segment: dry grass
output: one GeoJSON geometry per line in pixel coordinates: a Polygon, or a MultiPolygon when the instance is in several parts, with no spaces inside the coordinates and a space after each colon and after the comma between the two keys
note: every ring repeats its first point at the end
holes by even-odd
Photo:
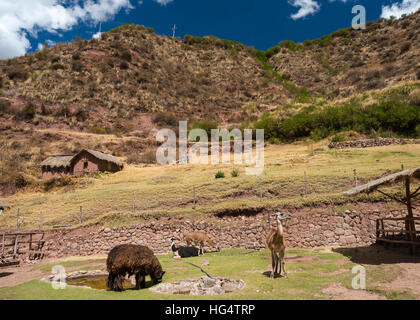
{"type": "MultiPolygon", "coordinates": [[[[324,151],[317,151],[309,157],[306,144],[276,145],[267,147],[265,151],[265,170],[260,177],[245,175],[245,165],[174,165],[170,166],[150,165],[146,167],[127,166],[123,171],[115,174],[102,174],[90,179],[74,189],[62,188],[49,193],[33,192],[19,193],[4,199],[14,207],[0,216],[0,225],[2,229],[15,228],[16,209],[20,207],[21,219],[21,228],[26,229],[39,227],[39,215],[42,211],[44,227],[49,228],[57,224],[78,223],[79,206],[83,206],[84,223],[101,222],[109,226],[117,226],[137,222],[146,216],[179,215],[190,217],[210,218],[215,214],[231,209],[246,209],[258,211],[263,208],[296,208],[306,205],[335,204],[344,204],[350,200],[343,196],[342,192],[353,186],[353,169],[357,169],[359,182],[362,183],[388,172],[397,172],[403,163],[406,168],[418,167],[418,158],[420,154],[420,145],[391,146],[362,149],[340,150],[330,150],[326,147],[327,141],[315,144],[315,150],[323,147],[324,151]],[[215,173],[220,170],[226,172],[226,179],[215,179],[215,173]],[[304,197],[304,174],[305,170],[307,175],[307,185],[308,195],[304,197]],[[195,187],[198,206],[193,210],[193,191],[195,187]],[[231,177],[228,173],[235,169],[239,171],[239,177],[231,177]],[[261,188],[263,192],[263,199],[259,198],[261,188]],[[132,206],[134,196],[135,210],[132,206]]],[[[370,195],[371,199],[381,197],[378,195],[370,195]]],[[[390,192],[398,192],[396,187],[390,192]]]]}

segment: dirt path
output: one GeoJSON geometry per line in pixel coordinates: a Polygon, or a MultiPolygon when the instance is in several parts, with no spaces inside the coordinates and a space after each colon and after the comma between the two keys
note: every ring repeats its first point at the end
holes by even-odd
{"type": "Polygon", "coordinates": [[[420,265],[417,263],[402,263],[398,265],[404,269],[402,274],[395,280],[386,285],[386,287],[393,290],[397,290],[402,288],[406,288],[411,289],[412,293],[416,295],[417,299],[420,299],[420,265]]]}
{"type": "Polygon", "coordinates": [[[351,290],[346,288],[342,285],[338,283],[334,283],[327,288],[322,290],[322,293],[332,300],[386,300],[385,296],[382,296],[368,292],[364,290],[351,290]]]}
{"type": "Polygon", "coordinates": [[[5,268],[0,269],[0,287],[10,287],[14,286],[36,279],[42,278],[43,274],[42,270],[37,270],[31,271],[34,265],[24,265],[24,266],[5,268]]]}
{"type": "Polygon", "coordinates": [[[76,266],[70,266],[66,267],[66,271],[71,271],[78,270],[82,268],[89,267],[98,266],[98,269],[105,269],[105,263],[97,262],[89,262],[90,260],[103,259],[107,257],[103,255],[96,255],[94,256],[71,257],[56,259],[58,258],[50,258],[39,261],[30,264],[24,263],[17,267],[16,266],[12,267],[2,268],[0,270],[0,287],[10,287],[18,285],[36,279],[40,279],[46,275],[46,273],[39,269],[32,270],[39,265],[45,265],[50,264],[52,265],[59,264],[64,262],[81,261],[87,260],[85,264],[82,263],[76,266]]]}

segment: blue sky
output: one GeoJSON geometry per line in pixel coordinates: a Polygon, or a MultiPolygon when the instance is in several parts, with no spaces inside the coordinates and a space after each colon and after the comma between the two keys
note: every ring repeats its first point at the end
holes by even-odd
{"type": "Polygon", "coordinates": [[[197,36],[212,35],[237,41],[264,50],[287,38],[298,42],[308,39],[314,39],[338,29],[350,26],[353,16],[351,10],[353,6],[360,4],[366,8],[367,20],[375,20],[382,16],[396,15],[412,12],[420,8],[420,0],[211,0],[54,0],[0,0],[0,58],[6,58],[37,50],[41,44],[48,40],[51,44],[63,41],[72,41],[77,35],[85,39],[90,39],[98,30],[100,21],[104,32],[124,23],[141,24],[155,29],[156,34],[170,35],[172,25],[177,24],[177,36],[183,37],[186,33],[197,36]]]}

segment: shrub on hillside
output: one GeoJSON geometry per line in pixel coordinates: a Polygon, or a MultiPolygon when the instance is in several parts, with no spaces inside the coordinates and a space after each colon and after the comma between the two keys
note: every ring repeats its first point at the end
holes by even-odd
{"type": "Polygon", "coordinates": [[[224,172],[220,171],[218,171],[215,175],[215,177],[216,179],[225,178],[225,176],[224,172]]]}
{"type": "Polygon", "coordinates": [[[232,177],[238,177],[239,175],[239,171],[235,169],[235,170],[232,171],[231,174],[232,177]]]}
{"type": "Polygon", "coordinates": [[[205,130],[208,136],[210,140],[211,138],[211,130],[214,129],[218,129],[218,124],[216,121],[206,120],[201,120],[203,121],[194,122],[191,127],[191,129],[200,129],[205,130]]]}
{"type": "Polygon", "coordinates": [[[120,64],[120,68],[124,70],[128,69],[129,67],[128,63],[126,61],[122,61],[120,64]]]}
{"type": "Polygon", "coordinates": [[[60,57],[59,56],[55,56],[51,58],[51,63],[58,63],[60,61],[60,57]]]}
{"type": "Polygon", "coordinates": [[[28,72],[23,68],[19,67],[9,67],[6,72],[8,76],[11,80],[26,80],[29,76],[28,72]]]}
{"type": "Polygon", "coordinates": [[[63,64],[59,63],[54,63],[51,65],[51,69],[56,70],[61,69],[65,69],[65,66],[63,64]]]}
{"type": "MultiPolygon", "coordinates": [[[[314,106],[308,107],[303,109],[298,113],[281,121],[273,118],[271,115],[264,115],[262,119],[258,121],[254,124],[256,128],[265,129],[265,139],[277,138],[283,141],[292,141],[301,138],[310,137],[315,140],[321,139],[338,132],[352,130],[363,133],[368,134],[373,130],[382,134],[387,132],[393,134],[410,137],[418,135],[418,123],[420,123],[420,109],[412,103],[408,104],[401,98],[393,96],[387,100],[367,107],[356,104],[350,104],[335,106],[331,106],[320,109],[314,106]]],[[[337,134],[333,139],[341,139],[337,134]]]]}
{"type": "Polygon", "coordinates": [[[75,118],[76,116],[77,121],[82,122],[86,121],[88,118],[88,114],[83,107],[79,107],[75,113],[74,114],[75,118]]]}
{"type": "Polygon", "coordinates": [[[126,49],[122,49],[119,53],[120,58],[126,61],[131,62],[132,57],[130,51],[126,49]]]}
{"type": "Polygon", "coordinates": [[[276,119],[271,115],[267,113],[265,113],[260,120],[254,122],[254,125],[255,129],[263,129],[264,131],[264,137],[267,141],[271,138],[275,138],[279,137],[279,121],[276,119]]]}
{"type": "Polygon", "coordinates": [[[416,89],[411,92],[409,98],[410,98],[410,102],[412,105],[419,106],[420,108],[420,89],[416,89]]]}
{"type": "Polygon", "coordinates": [[[280,41],[279,46],[283,48],[287,48],[293,51],[296,51],[300,49],[300,46],[293,41],[291,40],[285,40],[281,42],[280,41]]]}
{"type": "Polygon", "coordinates": [[[21,114],[21,118],[26,120],[30,120],[34,118],[36,114],[36,109],[35,105],[30,102],[26,104],[22,110],[21,114]]]}
{"type": "Polygon", "coordinates": [[[400,54],[403,54],[407,52],[407,50],[408,52],[411,46],[411,42],[408,41],[406,42],[402,45],[400,50],[400,54]]]}
{"type": "Polygon", "coordinates": [[[80,60],[81,57],[80,52],[76,51],[78,52],[73,53],[72,58],[74,60],[80,60]]]}
{"type": "Polygon", "coordinates": [[[4,114],[8,113],[10,109],[11,103],[7,100],[0,99],[0,114],[4,114]]]}
{"type": "Polygon", "coordinates": [[[156,124],[160,125],[161,126],[175,126],[179,123],[178,122],[174,115],[173,115],[169,113],[165,113],[161,112],[163,113],[158,113],[153,117],[152,121],[156,124]]]}
{"type": "Polygon", "coordinates": [[[83,64],[78,60],[74,61],[73,60],[72,66],[72,70],[77,72],[81,72],[83,69],[83,64]]]}
{"type": "Polygon", "coordinates": [[[345,141],[345,136],[342,134],[336,134],[331,138],[331,142],[340,142],[345,141]]]}

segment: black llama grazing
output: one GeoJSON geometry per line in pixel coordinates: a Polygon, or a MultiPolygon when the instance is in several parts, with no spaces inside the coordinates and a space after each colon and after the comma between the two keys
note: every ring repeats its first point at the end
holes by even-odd
{"type": "Polygon", "coordinates": [[[201,249],[191,246],[182,246],[176,247],[175,243],[174,238],[172,238],[170,239],[171,243],[171,248],[173,252],[175,255],[177,254],[182,258],[197,256],[199,256],[200,250],[201,249]]]}

